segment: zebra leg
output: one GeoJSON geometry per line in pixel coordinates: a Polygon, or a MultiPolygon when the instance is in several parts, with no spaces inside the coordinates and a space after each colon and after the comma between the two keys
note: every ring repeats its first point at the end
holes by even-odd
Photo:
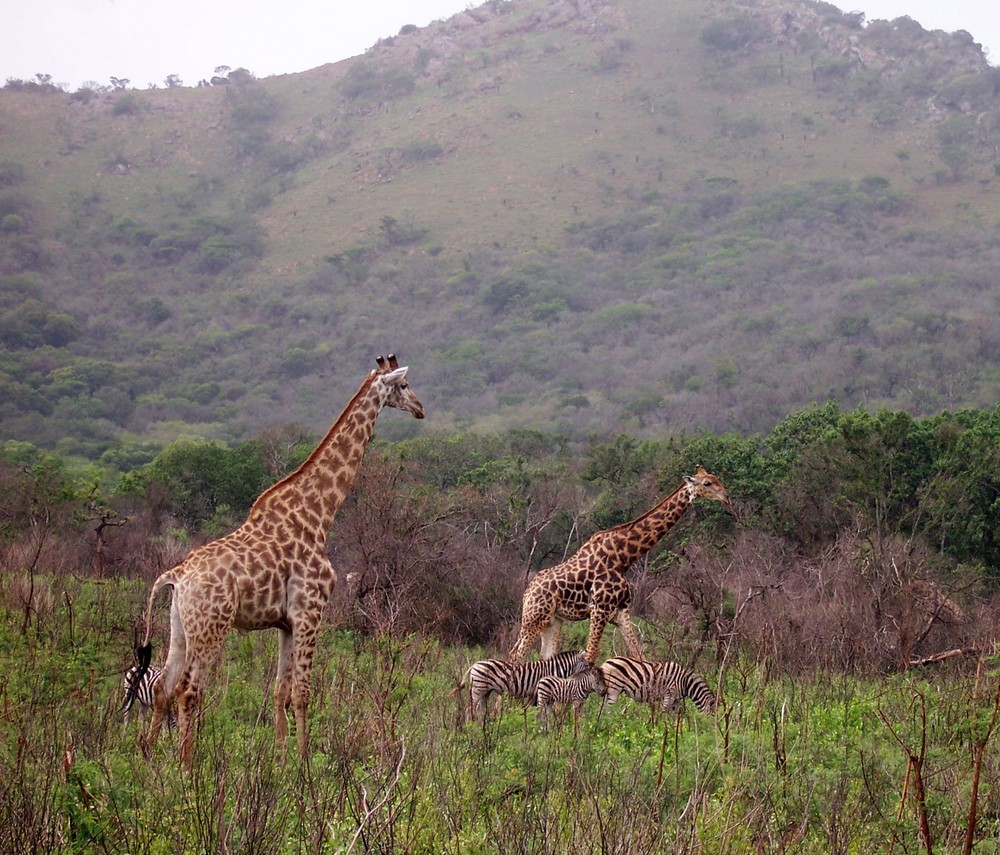
{"type": "Polygon", "coordinates": [[[680,697],[675,691],[668,691],[663,697],[661,705],[662,710],[665,712],[673,710],[679,712],[680,708],[680,697]]]}
{"type": "Polygon", "coordinates": [[[491,692],[490,689],[483,690],[483,686],[478,686],[473,678],[470,675],[470,711],[473,719],[478,722],[483,722],[486,712],[486,702],[491,692]]]}

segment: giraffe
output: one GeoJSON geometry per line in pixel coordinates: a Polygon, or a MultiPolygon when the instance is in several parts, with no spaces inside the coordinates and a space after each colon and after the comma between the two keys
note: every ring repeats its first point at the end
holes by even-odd
{"type": "Polygon", "coordinates": [[[421,420],[424,416],[423,407],[407,384],[407,367],[399,367],[394,354],[377,358],[378,370],[372,370],[331,428],[299,468],[263,492],[254,503],[245,522],[232,533],[192,551],[179,565],[161,574],[152,586],[147,604],[145,644],[136,651],[141,667],[133,685],[138,685],[151,658],[151,624],[154,598],[165,588],[172,588],[169,652],[161,676],[153,685],[154,709],[146,744],[154,744],[175,695],[178,706],[180,762],[190,769],[195,725],[200,714],[202,686],[207,671],[218,659],[227,633],[234,628],[242,632],[274,628],[280,631],[278,665],[274,692],[275,738],[284,759],[287,733],[287,709],[293,704],[299,752],[307,754],[306,712],[310,696],[310,671],[323,610],[334,588],[337,575],[326,554],[326,535],[354,479],[380,410],[387,405],[404,411],[421,420]]]}
{"type": "Polygon", "coordinates": [[[590,620],[588,639],[583,658],[593,667],[599,650],[602,634],[608,622],[617,625],[631,657],[642,659],[641,649],[628,609],[631,597],[626,571],[655,545],[677,521],[696,497],[714,499],[729,507],[730,501],[727,490],[719,479],[699,465],[693,476],[687,476],[675,491],[637,519],[594,534],[567,561],[539,571],[527,586],[523,596],[521,628],[518,640],[508,655],[512,661],[521,661],[537,637],[541,635],[541,658],[549,658],[558,648],[563,621],[590,620]]]}

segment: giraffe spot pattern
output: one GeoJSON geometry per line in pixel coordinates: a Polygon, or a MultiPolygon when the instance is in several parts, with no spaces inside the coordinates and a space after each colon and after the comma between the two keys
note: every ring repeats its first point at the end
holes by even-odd
{"type": "Polygon", "coordinates": [[[283,748],[287,730],[287,707],[294,705],[300,754],[306,754],[306,709],[310,695],[309,676],[322,610],[335,584],[335,572],[325,554],[326,534],[353,480],[379,413],[385,404],[404,406],[414,417],[423,418],[423,407],[405,384],[406,369],[398,369],[394,356],[370,374],[308,459],[297,470],[260,494],[243,525],[233,533],[193,551],[181,564],[161,575],[153,585],[147,609],[146,647],[150,641],[153,600],[165,586],[173,589],[170,650],[156,686],[148,743],[153,745],[173,699],[178,703],[181,762],[190,767],[194,737],[193,722],[198,710],[204,673],[221,652],[225,636],[234,627],[247,630],[277,627],[283,630],[275,692],[275,738],[283,748]]]}

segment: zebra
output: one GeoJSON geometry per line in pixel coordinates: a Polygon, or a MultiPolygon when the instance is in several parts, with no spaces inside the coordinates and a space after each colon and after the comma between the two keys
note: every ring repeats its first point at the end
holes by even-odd
{"type": "Polygon", "coordinates": [[[512,663],[502,659],[486,659],[475,662],[469,669],[463,682],[453,693],[457,693],[467,685],[471,686],[470,704],[473,715],[477,720],[482,720],[486,710],[486,702],[491,693],[506,694],[535,703],[536,697],[536,688],[540,679],[547,676],[568,677],[588,670],[590,666],[580,652],[564,651],[548,659],[519,663],[512,663]]]}
{"type": "Polygon", "coordinates": [[[677,662],[653,662],[622,657],[615,657],[605,661],[598,667],[606,684],[606,702],[613,704],[622,693],[636,701],[647,702],[660,701],[662,710],[675,709],[683,698],[690,698],[703,714],[714,715],[717,708],[717,698],[703,678],[677,662]]]}
{"type": "Polygon", "coordinates": [[[551,717],[555,703],[572,704],[574,716],[574,732],[576,732],[577,721],[582,712],[584,702],[591,692],[596,692],[603,696],[606,692],[606,686],[602,674],[597,668],[591,667],[584,671],[568,678],[553,676],[547,676],[540,679],[536,688],[539,720],[551,717]]]}
{"type": "MultiPolygon", "coordinates": [[[[125,724],[129,722],[133,704],[137,701],[140,707],[140,717],[144,717],[146,713],[153,705],[153,684],[160,674],[160,670],[150,665],[135,687],[131,685],[140,666],[137,664],[130,667],[124,677],[123,682],[125,693],[122,706],[122,710],[125,724]]],[[[173,708],[168,711],[167,723],[168,727],[173,727],[176,717],[173,708]]]]}

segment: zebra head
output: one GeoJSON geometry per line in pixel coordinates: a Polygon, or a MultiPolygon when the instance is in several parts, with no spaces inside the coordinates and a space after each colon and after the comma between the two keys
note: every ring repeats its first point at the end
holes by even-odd
{"type": "Polygon", "coordinates": [[[590,666],[579,678],[581,681],[585,681],[587,687],[591,692],[595,692],[603,697],[607,694],[607,687],[602,673],[598,667],[594,666],[590,666]]]}

